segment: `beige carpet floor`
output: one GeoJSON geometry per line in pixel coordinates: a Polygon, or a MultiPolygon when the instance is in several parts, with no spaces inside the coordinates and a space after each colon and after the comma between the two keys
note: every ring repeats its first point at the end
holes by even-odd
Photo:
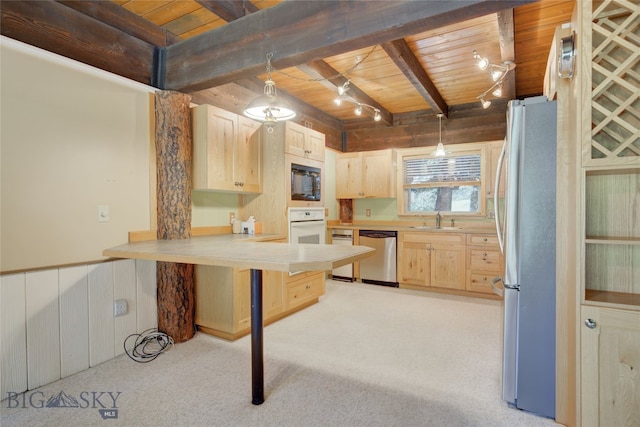
{"type": "Polygon", "coordinates": [[[0,420],[2,426],[308,426],[556,426],[553,421],[510,408],[501,399],[501,307],[498,301],[416,292],[355,283],[351,284],[327,280],[327,292],[320,303],[265,328],[265,403],[259,406],[251,405],[250,337],[229,342],[200,333],[147,364],[136,363],[124,355],[96,367],[16,397],[2,401],[0,420]],[[62,393],[75,398],[80,408],[45,408],[39,403],[62,393]]]}

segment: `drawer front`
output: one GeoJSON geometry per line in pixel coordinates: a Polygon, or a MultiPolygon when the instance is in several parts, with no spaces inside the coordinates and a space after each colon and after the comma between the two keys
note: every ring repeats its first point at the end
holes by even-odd
{"type": "Polygon", "coordinates": [[[500,252],[496,250],[491,250],[480,248],[468,248],[469,258],[469,263],[468,268],[473,270],[490,271],[494,271],[499,272],[501,268],[501,261],[500,252]]]}
{"type": "Polygon", "coordinates": [[[406,232],[404,233],[400,233],[399,237],[401,241],[407,242],[430,243],[434,243],[439,242],[451,244],[465,244],[465,235],[463,234],[444,232],[438,233],[406,232]]]}
{"type": "Polygon", "coordinates": [[[473,292],[478,292],[482,293],[493,294],[493,290],[491,286],[491,282],[494,276],[487,274],[475,274],[473,273],[469,275],[467,283],[467,290],[473,292]]]}
{"type": "Polygon", "coordinates": [[[323,274],[316,274],[314,277],[308,278],[290,283],[288,286],[288,308],[290,309],[312,300],[324,294],[324,287],[325,283],[323,274]]]}
{"type": "Polygon", "coordinates": [[[467,234],[467,245],[482,245],[493,246],[498,247],[498,240],[497,236],[493,235],[483,235],[467,234]]]}

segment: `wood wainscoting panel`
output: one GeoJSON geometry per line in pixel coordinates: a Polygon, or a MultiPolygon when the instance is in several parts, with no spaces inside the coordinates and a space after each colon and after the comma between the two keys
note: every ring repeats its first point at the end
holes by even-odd
{"type": "Polygon", "coordinates": [[[152,328],[157,328],[157,294],[156,261],[136,260],[136,299],[137,303],[136,318],[137,332],[140,333],[152,328]]]}
{"type": "Polygon", "coordinates": [[[7,396],[7,392],[21,392],[27,389],[26,329],[24,321],[26,317],[25,307],[26,303],[25,286],[25,274],[19,274],[0,276],[0,339],[1,369],[0,373],[1,385],[1,396],[7,396]]]}
{"type": "Polygon", "coordinates": [[[60,332],[58,290],[58,270],[45,270],[26,273],[26,320],[28,388],[33,389],[61,378],[60,365],[60,343],[59,338],[60,332]]]}
{"type": "Polygon", "coordinates": [[[88,279],[89,323],[89,352],[90,366],[94,366],[115,357],[114,340],[113,301],[114,301],[113,284],[114,276],[112,263],[89,265],[88,279]]]}
{"type": "Polygon", "coordinates": [[[124,340],[130,335],[139,332],[143,332],[137,330],[137,318],[136,314],[138,306],[136,287],[136,265],[135,260],[120,260],[112,263],[114,272],[113,292],[114,294],[113,301],[123,299],[127,301],[128,308],[126,314],[113,318],[114,328],[114,350],[116,356],[124,354],[124,340]]]}
{"type": "Polygon", "coordinates": [[[61,374],[62,378],[89,368],[89,327],[88,298],[88,269],[86,265],[59,269],[60,320],[61,374]]]}

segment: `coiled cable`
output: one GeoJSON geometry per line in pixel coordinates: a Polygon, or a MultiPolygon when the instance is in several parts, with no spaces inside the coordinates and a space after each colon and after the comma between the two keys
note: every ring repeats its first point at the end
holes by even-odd
{"type": "Polygon", "coordinates": [[[159,332],[156,328],[151,328],[139,334],[130,334],[124,341],[124,352],[133,360],[140,363],[147,363],[153,360],[168,349],[169,346],[173,346],[174,342],[172,338],[163,332],[159,332]],[[133,337],[136,339],[128,350],[127,346],[128,342],[131,342],[133,337]]]}

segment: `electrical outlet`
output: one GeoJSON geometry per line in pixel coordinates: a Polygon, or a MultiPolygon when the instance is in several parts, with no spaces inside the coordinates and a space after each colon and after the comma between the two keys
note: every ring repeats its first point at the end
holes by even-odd
{"type": "Polygon", "coordinates": [[[366,209],[366,216],[369,217],[371,216],[371,211],[370,209],[366,209]]]}
{"type": "Polygon", "coordinates": [[[114,302],[114,317],[123,316],[123,315],[127,314],[128,308],[127,300],[125,299],[120,299],[115,301],[114,302]]]}

